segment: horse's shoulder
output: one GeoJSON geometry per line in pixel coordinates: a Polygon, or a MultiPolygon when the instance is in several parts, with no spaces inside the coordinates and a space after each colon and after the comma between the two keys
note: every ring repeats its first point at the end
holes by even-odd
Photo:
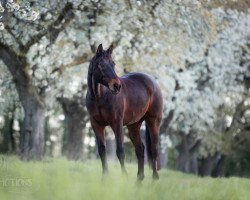
{"type": "Polygon", "coordinates": [[[121,78],[125,80],[130,80],[137,79],[135,80],[146,79],[153,80],[153,78],[149,75],[145,73],[139,72],[130,72],[132,73],[128,73],[122,76],[121,78]]]}

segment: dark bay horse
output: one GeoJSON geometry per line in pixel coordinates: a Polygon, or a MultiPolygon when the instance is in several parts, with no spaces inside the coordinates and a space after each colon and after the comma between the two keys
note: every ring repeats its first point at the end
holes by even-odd
{"type": "Polygon", "coordinates": [[[90,62],[88,73],[88,89],[86,97],[86,104],[90,117],[91,124],[96,136],[98,150],[102,163],[103,173],[107,172],[106,150],[105,139],[105,134],[104,130],[106,126],[110,126],[114,132],[117,146],[116,151],[117,156],[121,165],[122,171],[126,173],[124,162],[125,155],[123,141],[124,135],[123,130],[123,126],[127,126],[130,138],[135,148],[136,155],[138,160],[138,171],[137,178],[141,181],[144,177],[144,147],[140,135],[140,128],[143,121],[146,121],[146,143],[148,158],[153,170],[153,178],[158,179],[159,178],[157,170],[158,166],[158,151],[159,129],[163,111],[163,101],[161,92],[159,87],[151,77],[143,73],[130,73],[120,77],[117,76],[114,70],[115,64],[111,57],[113,46],[111,45],[107,50],[103,50],[102,44],[100,44],[95,55],[90,62]]]}

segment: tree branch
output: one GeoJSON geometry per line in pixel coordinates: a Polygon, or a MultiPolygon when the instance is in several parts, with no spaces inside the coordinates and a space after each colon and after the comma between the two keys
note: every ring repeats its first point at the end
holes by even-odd
{"type": "Polygon", "coordinates": [[[59,34],[72,19],[74,18],[73,7],[72,3],[67,3],[56,20],[45,30],[42,31],[35,36],[33,37],[25,44],[24,53],[28,52],[29,48],[34,44],[38,42],[41,38],[45,36],[49,37],[51,45],[56,40],[59,34]]]}
{"type": "Polygon", "coordinates": [[[10,47],[0,42],[0,58],[5,64],[9,70],[12,75],[16,88],[20,98],[20,100],[23,105],[28,102],[26,101],[27,95],[31,98],[36,99],[36,101],[40,106],[44,106],[43,99],[39,95],[37,91],[37,88],[32,85],[31,77],[30,76],[27,69],[27,61],[25,56],[21,56],[16,54],[10,47]]]}
{"type": "Polygon", "coordinates": [[[201,144],[201,139],[198,139],[190,149],[190,153],[192,154],[196,152],[200,146],[201,144]]]}
{"type": "Polygon", "coordinates": [[[160,134],[166,131],[169,126],[169,125],[173,118],[174,114],[174,109],[170,110],[170,111],[167,117],[165,118],[164,119],[162,124],[160,128],[160,134]]]}
{"type": "Polygon", "coordinates": [[[84,116],[87,114],[84,108],[85,107],[85,103],[83,95],[79,96],[75,95],[71,98],[63,97],[63,96],[55,98],[57,99],[57,100],[61,105],[63,109],[65,114],[70,115],[72,117],[73,117],[78,120],[84,120],[84,116]]]}
{"type": "Polygon", "coordinates": [[[125,3],[129,8],[131,11],[133,7],[132,6],[132,2],[131,4],[130,0],[125,0],[125,3]]]}
{"type": "Polygon", "coordinates": [[[95,44],[91,44],[91,37],[92,39],[91,33],[92,35],[91,31],[91,28],[96,24],[97,16],[97,11],[95,8],[92,15],[88,14],[90,15],[87,15],[87,16],[89,20],[89,25],[87,35],[89,42],[89,43],[92,53],[95,53],[96,49],[95,44]]]}
{"type": "Polygon", "coordinates": [[[75,66],[81,64],[82,64],[89,61],[91,58],[89,54],[84,54],[81,56],[77,57],[70,63],[63,65],[60,66],[54,69],[51,73],[52,74],[56,73],[57,72],[61,75],[66,68],[69,67],[75,66]]]}
{"type": "Polygon", "coordinates": [[[22,42],[23,41],[19,40],[18,36],[17,38],[16,36],[12,31],[12,30],[8,25],[6,26],[5,27],[5,28],[9,34],[13,37],[17,44],[19,45],[20,49],[25,49],[25,47],[22,42]]]}
{"type": "Polygon", "coordinates": [[[5,64],[11,73],[13,77],[14,81],[18,81],[21,84],[25,84],[29,82],[30,81],[30,77],[28,73],[25,70],[25,66],[27,65],[27,61],[25,57],[24,56],[20,56],[15,52],[8,46],[0,42],[0,58],[5,64]]]}
{"type": "Polygon", "coordinates": [[[243,127],[242,126],[242,125],[239,120],[240,120],[243,115],[245,110],[247,110],[247,107],[249,107],[244,105],[245,99],[244,99],[236,106],[234,115],[232,121],[231,125],[230,126],[227,130],[227,132],[232,133],[239,128],[243,127]]]}

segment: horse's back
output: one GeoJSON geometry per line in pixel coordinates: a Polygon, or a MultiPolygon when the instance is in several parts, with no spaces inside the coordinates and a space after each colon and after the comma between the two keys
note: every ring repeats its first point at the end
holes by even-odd
{"type": "Polygon", "coordinates": [[[154,80],[150,75],[140,72],[130,72],[132,73],[128,73],[122,76],[121,79],[128,80],[128,79],[135,80],[139,80],[143,79],[147,80],[148,79],[154,81],[154,80]]]}
{"type": "Polygon", "coordinates": [[[144,115],[146,114],[157,117],[161,117],[163,104],[161,91],[158,84],[156,82],[153,77],[143,73],[129,73],[121,77],[122,82],[125,84],[126,95],[128,105],[130,108],[130,110],[138,110],[143,111],[144,115]]]}
{"type": "Polygon", "coordinates": [[[141,89],[145,89],[154,92],[154,90],[159,90],[158,86],[155,80],[150,76],[144,73],[137,72],[135,73],[129,73],[121,77],[121,79],[126,83],[124,84],[129,85],[133,84],[134,87],[137,87],[141,89]]]}

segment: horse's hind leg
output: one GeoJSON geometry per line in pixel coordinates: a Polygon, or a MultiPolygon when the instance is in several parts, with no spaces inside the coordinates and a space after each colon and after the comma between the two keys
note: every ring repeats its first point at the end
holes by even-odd
{"type": "Polygon", "coordinates": [[[128,129],[129,136],[131,140],[135,147],[135,150],[138,161],[138,170],[137,177],[139,181],[142,181],[144,178],[144,146],[141,140],[140,133],[141,122],[136,123],[128,126],[127,125],[128,129]]]}
{"type": "Polygon", "coordinates": [[[158,162],[158,152],[159,138],[159,134],[160,124],[161,118],[155,117],[148,117],[146,120],[146,124],[149,130],[151,146],[152,164],[153,174],[153,178],[155,179],[159,179],[159,176],[157,170],[159,166],[156,165],[160,164],[158,162]]]}

